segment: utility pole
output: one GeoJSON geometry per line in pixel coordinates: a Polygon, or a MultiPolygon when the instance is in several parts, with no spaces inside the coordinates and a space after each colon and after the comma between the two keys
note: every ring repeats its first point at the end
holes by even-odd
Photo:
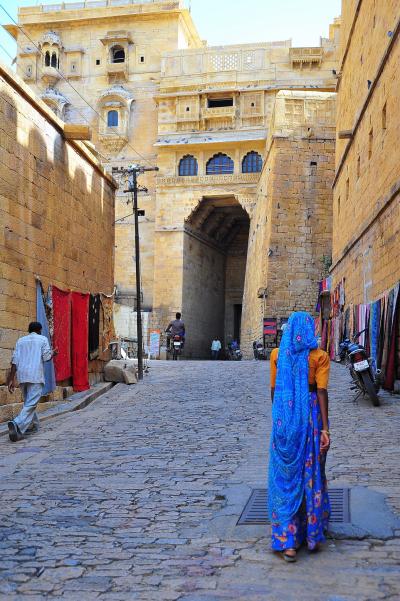
{"type": "MultiPolygon", "coordinates": [[[[142,326],[141,303],[141,287],[140,256],[139,216],[144,216],[144,211],[138,209],[138,190],[139,192],[137,177],[147,171],[158,171],[159,167],[144,167],[133,163],[126,168],[119,168],[113,167],[113,172],[121,174],[127,178],[128,188],[124,192],[133,194],[133,205],[134,225],[135,237],[134,235],[135,245],[135,266],[136,288],[137,331],[138,353],[138,379],[143,380],[143,335],[142,326]]],[[[139,190],[147,192],[146,187],[139,190]]]]}

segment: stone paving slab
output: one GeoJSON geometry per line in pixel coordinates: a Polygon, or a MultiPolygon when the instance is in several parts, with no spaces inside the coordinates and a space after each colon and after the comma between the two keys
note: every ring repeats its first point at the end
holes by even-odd
{"type": "MultiPolygon", "coordinates": [[[[88,390],[71,395],[65,402],[59,403],[47,410],[39,413],[39,418],[41,422],[46,421],[55,417],[60,417],[71,411],[76,411],[86,407],[93,402],[103,394],[111,389],[114,384],[110,382],[101,382],[94,385],[88,390]]],[[[0,424],[0,436],[8,435],[8,428],[7,423],[0,424]]]]}
{"type": "MultiPolygon", "coordinates": [[[[149,377],[133,388],[120,384],[81,411],[47,421],[38,434],[14,445],[4,438],[0,439],[0,600],[49,599],[119,601],[217,601],[221,600],[272,601],[396,601],[400,600],[400,532],[395,526],[386,540],[373,536],[354,540],[330,538],[321,552],[313,555],[302,549],[298,563],[289,565],[269,551],[269,528],[235,525],[252,488],[264,487],[267,473],[271,405],[267,386],[268,362],[186,362],[153,364],[149,377]]],[[[363,399],[353,403],[346,369],[333,364],[330,386],[332,444],[327,467],[330,484],[344,483],[385,497],[392,512],[400,513],[400,474],[398,456],[398,435],[400,424],[400,398],[383,393],[381,407],[375,408],[363,399]]]]}

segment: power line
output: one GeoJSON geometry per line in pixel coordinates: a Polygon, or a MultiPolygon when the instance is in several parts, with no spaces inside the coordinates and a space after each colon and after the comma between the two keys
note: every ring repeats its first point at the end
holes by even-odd
{"type": "Polygon", "coordinates": [[[6,53],[4,54],[7,54],[9,58],[13,61],[15,60],[15,57],[12,57],[6,49],[2,44],[0,44],[0,48],[6,53]]]}
{"type": "MultiPolygon", "coordinates": [[[[75,110],[82,119],[90,126],[90,123],[88,119],[85,115],[79,108],[75,106],[75,110]]],[[[110,162],[111,159],[103,154],[97,150],[96,150],[101,156],[104,161],[110,162]]],[[[43,73],[43,69],[38,64],[37,67],[39,73],[43,73]]],[[[2,27],[4,28],[3,24],[2,27]]]]}
{"type": "MultiPolygon", "coordinates": [[[[102,116],[82,95],[71,83],[62,73],[57,67],[53,67],[59,74],[61,78],[65,81],[92,111],[98,116],[100,120],[108,126],[107,122],[102,116]]],[[[4,12],[18,28],[30,41],[38,51],[43,58],[45,56],[39,47],[26,32],[10,14],[4,7],[1,3],[0,7],[4,12]]],[[[117,137],[124,141],[128,147],[132,149],[134,153],[138,156],[149,165],[151,166],[151,162],[147,159],[128,142],[120,134],[116,133],[117,137]]],[[[5,28],[3,24],[2,26],[6,32],[9,33],[5,28]]],[[[87,118],[81,115],[87,122],[87,118]]]]}

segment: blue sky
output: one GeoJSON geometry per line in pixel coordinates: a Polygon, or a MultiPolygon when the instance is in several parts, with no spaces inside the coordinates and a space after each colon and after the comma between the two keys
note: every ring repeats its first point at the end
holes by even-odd
{"type": "MultiPolygon", "coordinates": [[[[191,12],[202,39],[206,39],[210,45],[262,42],[292,38],[294,46],[318,46],[320,36],[328,37],[329,24],[341,12],[341,0],[250,0],[191,0],[186,0],[187,4],[191,4],[191,12]]],[[[58,0],[0,0],[1,5],[16,19],[18,6],[28,6],[38,4],[55,4],[58,0]]],[[[15,57],[15,45],[4,30],[0,30],[0,59],[10,65],[11,60],[6,52],[15,57]]],[[[0,7],[0,24],[8,23],[10,20],[0,7]]]]}

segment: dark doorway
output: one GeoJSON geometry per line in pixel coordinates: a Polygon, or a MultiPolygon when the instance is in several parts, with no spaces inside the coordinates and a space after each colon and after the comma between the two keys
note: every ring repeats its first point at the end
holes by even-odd
{"type": "Polygon", "coordinates": [[[242,314],[242,304],[234,304],[234,338],[240,345],[241,320],[242,314]]]}

